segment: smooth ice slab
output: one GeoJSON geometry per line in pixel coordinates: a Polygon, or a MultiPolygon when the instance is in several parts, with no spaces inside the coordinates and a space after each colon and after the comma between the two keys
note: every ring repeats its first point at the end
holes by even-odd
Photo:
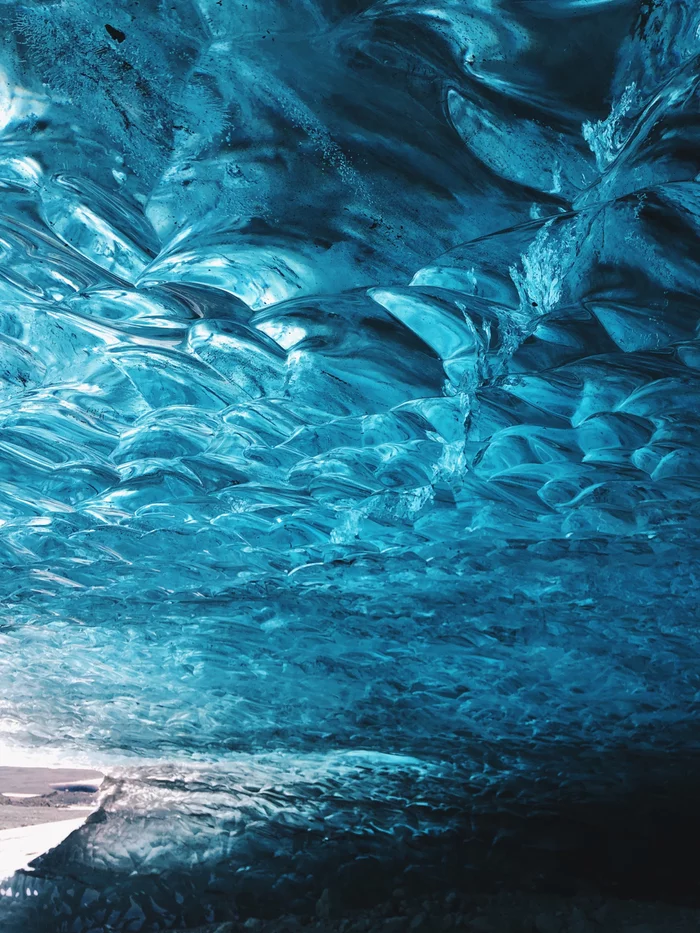
{"type": "MultiPolygon", "coordinates": [[[[53,814],[54,818],[51,822],[38,821],[34,824],[0,829],[0,880],[7,880],[16,872],[29,869],[32,861],[57,846],[72,833],[84,824],[86,818],[91,811],[87,810],[81,817],[71,813],[56,819],[57,814],[53,814]]],[[[27,876],[27,889],[34,893],[31,877],[27,876]]],[[[4,811],[0,811],[0,826],[6,822],[4,811]]],[[[5,889],[1,893],[5,896],[5,889]]]]}

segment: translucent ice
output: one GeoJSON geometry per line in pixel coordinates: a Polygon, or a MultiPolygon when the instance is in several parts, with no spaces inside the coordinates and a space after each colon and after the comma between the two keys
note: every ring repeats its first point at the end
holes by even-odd
{"type": "MultiPolygon", "coordinates": [[[[1,922],[61,931],[162,929],[250,911],[253,903],[303,904],[321,886],[390,860],[429,879],[452,835],[505,798],[527,809],[551,802],[552,786],[576,799],[632,780],[629,747],[661,773],[698,747],[700,637],[696,629],[700,471],[700,168],[697,143],[700,12],[692,0],[489,0],[422,2],[175,0],[167,5],[115,0],[107,12],[88,3],[2,4],[0,67],[0,747],[8,757],[31,752],[98,765],[109,772],[101,813],[37,865],[39,896],[0,898],[1,922]]],[[[490,830],[478,831],[463,862],[481,859],[490,830]]]]}

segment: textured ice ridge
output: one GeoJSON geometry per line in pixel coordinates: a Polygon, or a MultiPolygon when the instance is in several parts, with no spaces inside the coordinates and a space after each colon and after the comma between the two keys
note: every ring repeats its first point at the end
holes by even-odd
{"type": "Polygon", "coordinates": [[[228,894],[197,912],[211,870],[223,892],[240,890],[241,870],[294,878],[279,896],[290,899],[310,870],[295,863],[295,842],[270,870],[267,825],[289,825],[338,840],[338,866],[352,863],[351,836],[366,857],[379,858],[374,836],[424,842],[460,826],[466,800],[505,786],[519,800],[541,800],[553,786],[622,781],[616,749],[632,743],[657,762],[696,746],[700,648],[695,628],[700,447],[698,9],[687,0],[547,0],[425,4],[415,1],[254,3],[177,0],[166,7],[118,0],[107,13],[79,3],[2,5],[0,62],[0,744],[80,754],[109,769],[131,758],[179,762],[109,785],[101,815],[43,863],[42,898],[5,898],[0,909],[54,916],[57,930],[152,929],[218,915],[228,894]],[[180,901],[125,879],[170,871],[185,879],[195,862],[201,871],[180,901]],[[169,816],[148,818],[161,786],[168,787],[169,816]],[[356,773],[339,762],[358,749],[369,756],[356,773]],[[239,776],[262,767],[251,802],[239,776]],[[82,879],[68,898],[63,876],[82,879]]]}

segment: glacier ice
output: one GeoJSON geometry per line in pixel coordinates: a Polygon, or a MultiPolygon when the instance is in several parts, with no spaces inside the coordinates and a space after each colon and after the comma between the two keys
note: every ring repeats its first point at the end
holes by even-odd
{"type": "MultiPolygon", "coordinates": [[[[697,627],[700,463],[700,166],[697,143],[700,13],[692,0],[438,0],[265,0],[81,3],[62,1],[0,5],[0,750],[88,763],[108,772],[100,812],[36,866],[31,899],[19,874],[0,903],[2,929],[157,930],[266,909],[300,909],[332,883],[356,893],[399,871],[433,885],[445,870],[485,883],[487,859],[510,818],[517,844],[545,852],[530,815],[635,793],[642,773],[666,783],[698,755],[700,649],[697,627]]],[[[556,832],[555,851],[576,849],[577,816],[556,832]]]]}

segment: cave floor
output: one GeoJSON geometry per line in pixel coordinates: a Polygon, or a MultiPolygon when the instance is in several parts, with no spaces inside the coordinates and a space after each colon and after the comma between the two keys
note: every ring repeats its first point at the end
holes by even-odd
{"type": "MultiPolygon", "coordinates": [[[[592,896],[569,898],[521,894],[504,894],[491,899],[463,901],[455,895],[445,899],[425,900],[418,904],[396,902],[371,909],[348,912],[337,918],[303,918],[288,916],[270,920],[255,918],[188,929],[187,933],[292,933],[409,933],[439,933],[444,930],[453,933],[696,933],[700,928],[700,909],[653,902],[630,901],[592,896]]],[[[320,901],[319,912],[325,911],[320,901]]]]}

